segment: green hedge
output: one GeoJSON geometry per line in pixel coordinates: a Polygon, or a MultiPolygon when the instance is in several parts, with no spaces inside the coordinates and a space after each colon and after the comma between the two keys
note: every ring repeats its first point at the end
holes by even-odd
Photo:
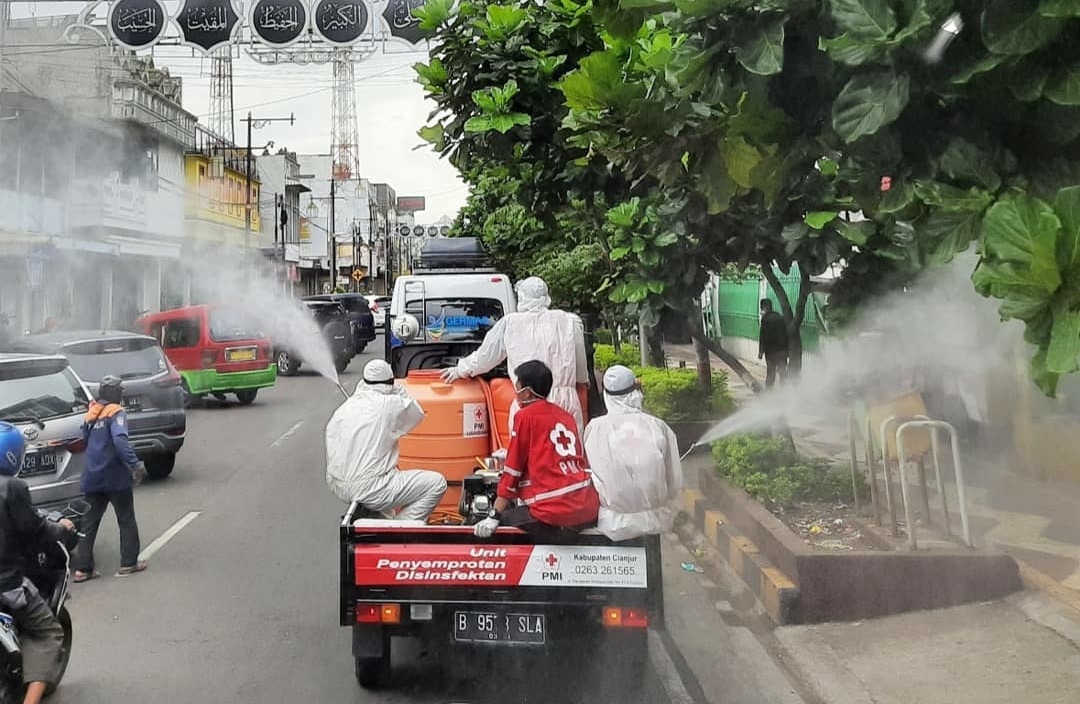
{"type": "Polygon", "coordinates": [[[720,372],[712,372],[712,396],[705,396],[698,387],[696,371],[691,369],[666,369],[633,367],[642,387],[645,399],[645,410],[669,423],[676,422],[716,419],[729,414],[735,406],[728,389],[727,376],[720,372]]]}
{"type": "Polygon", "coordinates": [[[594,348],[594,366],[599,373],[617,364],[632,367],[640,364],[640,350],[637,346],[626,344],[621,344],[621,353],[617,354],[613,345],[603,344],[596,344],[594,348]]]}
{"type": "MultiPolygon", "coordinates": [[[[810,460],[799,457],[786,439],[748,435],[737,435],[713,443],[712,451],[718,473],[762,502],[777,507],[788,507],[802,501],[836,501],[848,503],[853,501],[851,475],[848,468],[831,465],[823,460],[810,460]]],[[[860,495],[865,495],[867,488],[863,477],[858,475],[860,495]]]]}

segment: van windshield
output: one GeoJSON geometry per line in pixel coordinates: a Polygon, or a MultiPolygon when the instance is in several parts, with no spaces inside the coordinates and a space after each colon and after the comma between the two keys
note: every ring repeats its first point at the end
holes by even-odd
{"type": "Polygon", "coordinates": [[[429,298],[424,301],[418,299],[407,301],[405,310],[422,321],[429,339],[433,341],[481,341],[489,329],[505,314],[502,304],[498,299],[482,298],[429,298]]]}

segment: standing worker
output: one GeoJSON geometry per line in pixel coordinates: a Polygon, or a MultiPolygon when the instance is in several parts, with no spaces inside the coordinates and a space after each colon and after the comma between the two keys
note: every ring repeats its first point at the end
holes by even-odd
{"type": "Polygon", "coordinates": [[[28,549],[50,540],[64,542],[65,535],[76,528],[68,518],[54,523],[38,514],[26,483],[16,477],[21,468],[25,453],[25,441],[19,429],[7,422],[0,422],[0,607],[14,618],[20,630],[23,680],[27,687],[22,704],[40,704],[49,685],[56,682],[64,638],[64,630],[33,582],[25,576],[28,549]]]}
{"type": "Polygon", "coordinates": [[[584,433],[584,446],[600,501],[598,529],[611,540],[620,541],[644,535],[657,535],[670,530],[675,513],[673,505],[682,491],[683,474],[676,436],[665,422],[643,411],[643,393],[632,370],[622,365],[614,365],[605,372],[602,383],[607,415],[591,420],[584,433]]]}
{"type": "MultiPolygon", "coordinates": [[[[553,386],[548,400],[570,413],[576,422],[578,434],[584,426],[584,416],[576,385],[589,383],[583,325],[580,317],[564,311],[549,309],[551,303],[546,282],[537,277],[528,277],[516,285],[517,311],[500,318],[488,332],[480,348],[443,372],[442,378],[447,384],[461,378],[474,377],[488,372],[505,360],[512,380],[516,385],[516,369],[526,361],[540,360],[549,368],[553,376],[553,386]]],[[[516,399],[510,410],[510,428],[520,407],[516,399]]]]}
{"type": "Polygon", "coordinates": [[[325,429],[326,481],[331,491],[340,499],[347,502],[357,501],[366,509],[387,514],[395,509],[401,509],[397,515],[400,519],[425,521],[439,503],[447,488],[446,479],[438,472],[427,470],[398,470],[398,440],[418,425],[424,418],[424,411],[402,386],[395,384],[391,367],[384,360],[371,360],[364,368],[362,381],[358,383],[354,394],[335,411],[325,429]]]}
{"type": "Polygon", "coordinates": [[[120,538],[121,565],[116,576],[122,577],[146,570],[147,563],[139,560],[140,540],[134,507],[133,488],[142,482],[146,474],[145,466],[136,456],[129,442],[126,414],[122,407],[123,389],[121,378],[108,374],[101,380],[96,400],[91,403],[83,425],[83,437],[87,444],[86,463],[81,482],[82,489],[90,506],[84,525],[84,536],[73,554],[74,582],[81,583],[100,576],[94,569],[94,545],[101,520],[110,503],[116,515],[120,538]]]}
{"type": "Polygon", "coordinates": [[[782,316],[774,311],[772,301],[766,298],[761,300],[760,307],[762,313],[759,331],[759,359],[764,358],[766,363],[766,387],[771,388],[778,379],[782,383],[787,375],[788,361],[788,334],[785,322],[782,316]]]}

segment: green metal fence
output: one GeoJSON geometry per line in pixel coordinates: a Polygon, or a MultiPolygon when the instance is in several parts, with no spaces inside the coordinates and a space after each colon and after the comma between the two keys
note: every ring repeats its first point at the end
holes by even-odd
{"type": "MultiPolygon", "coordinates": [[[[739,337],[757,341],[759,334],[759,304],[763,291],[774,304],[775,310],[780,310],[779,301],[769,285],[762,283],[763,279],[752,279],[743,282],[719,281],[705,312],[706,323],[713,337],[739,337]]],[[[808,301],[804,318],[800,331],[805,351],[817,350],[821,337],[827,333],[822,317],[823,299],[819,294],[812,294],[808,301]]],[[[796,265],[788,274],[776,273],[792,304],[797,300],[800,287],[800,275],[796,265]]]]}

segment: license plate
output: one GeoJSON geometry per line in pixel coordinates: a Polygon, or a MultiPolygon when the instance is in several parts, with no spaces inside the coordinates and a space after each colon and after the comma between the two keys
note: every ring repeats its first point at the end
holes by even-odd
{"type": "Polygon", "coordinates": [[[21,475],[32,475],[50,472],[54,472],[56,468],[56,454],[49,452],[41,452],[39,453],[27,454],[24,458],[21,471],[21,475]]]}
{"type": "Polygon", "coordinates": [[[235,362],[254,361],[256,358],[256,348],[245,348],[243,349],[234,349],[226,350],[226,359],[231,362],[235,362]]]}
{"type": "Polygon", "coordinates": [[[535,614],[502,614],[479,612],[458,612],[454,614],[454,639],[459,642],[488,643],[506,644],[515,643],[540,645],[545,643],[546,633],[545,615],[535,614]]]}
{"type": "Polygon", "coordinates": [[[141,399],[137,398],[124,398],[122,401],[122,405],[125,410],[130,411],[137,411],[141,409],[141,399]]]}

